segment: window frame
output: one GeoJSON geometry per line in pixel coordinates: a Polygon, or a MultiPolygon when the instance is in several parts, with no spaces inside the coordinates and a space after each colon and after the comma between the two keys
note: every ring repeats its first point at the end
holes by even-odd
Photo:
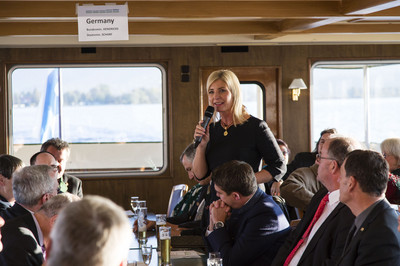
{"type": "MultiPolygon", "coordinates": [[[[14,154],[13,131],[13,107],[12,74],[15,69],[24,68],[72,68],[76,67],[83,68],[116,67],[156,67],[161,71],[162,88],[162,132],[163,136],[162,143],[162,158],[163,164],[158,171],[148,170],[141,170],[138,168],[109,168],[102,170],[94,168],[82,169],[68,169],[65,171],[79,177],[113,177],[150,176],[164,176],[170,167],[169,140],[169,112],[170,112],[168,104],[168,70],[167,65],[159,62],[143,62],[121,63],[106,62],[92,63],[41,63],[36,62],[32,63],[18,63],[10,65],[6,68],[7,73],[6,85],[7,113],[6,115],[7,127],[5,131],[8,137],[6,141],[6,148],[9,154],[14,154]]],[[[72,146],[87,143],[68,143],[72,146]]],[[[41,144],[26,144],[29,145],[37,145],[40,147],[41,144]]],[[[147,143],[149,142],[137,142],[138,144],[147,143]]],[[[120,142],[115,142],[113,143],[117,144],[120,142]]],[[[103,144],[110,144],[107,142],[103,144]]]]}
{"type": "Polygon", "coordinates": [[[314,73],[314,69],[320,65],[343,66],[349,66],[353,65],[356,66],[363,71],[363,98],[362,96],[364,107],[363,113],[364,121],[364,134],[365,138],[362,140],[358,140],[363,143],[364,143],[367,148],[377,149],[370,140],[370,117],[369,113],[370,109],[369,103],[370,97],[370,90],[369,85],[364,84],[367,79],[366,72],[368,72],[367,67],[374,65],[381,65],[400,64],[400,59],[390,59],[380,60],[376,59],[354,60],[350,59],[346,60],[341,59],[339,60],[312,60],[310,70],[310,120],[311,142],[315,147],[314,138],[314,120],[312,115],[314,111],[314,73]]]}

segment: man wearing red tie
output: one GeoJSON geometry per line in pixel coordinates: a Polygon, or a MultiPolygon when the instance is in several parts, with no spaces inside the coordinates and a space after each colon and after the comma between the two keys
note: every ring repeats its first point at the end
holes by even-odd
{"type": "Polygon", "coordinates": [[[351,212],[350,209],[339,201],[339,186],[340,168],[347,154],[353,150],[359,147],[358,143],[352,139],[341,137],[333,137],[325,142],[320,152],[317,156],[316,162],[319,166],[317,179],[325,186],[315,194],[310,203],[303,218],[294,231],[292,232],[276,255],[272,265],[334,265],[341,255],[345,244],[347,234],[354,220],[354,216],[351,212]]]}

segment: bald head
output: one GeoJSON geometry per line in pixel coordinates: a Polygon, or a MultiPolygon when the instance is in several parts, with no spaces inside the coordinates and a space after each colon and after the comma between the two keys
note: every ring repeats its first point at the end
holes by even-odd
{"type": "Polygon", "coordinates": [[[58,162],[52,154],[46,151],[42,151],[33,155],[30,160],[30,164],[33,165],[47,165],[53,168],[57,173],[60,171],[58,162]]]}

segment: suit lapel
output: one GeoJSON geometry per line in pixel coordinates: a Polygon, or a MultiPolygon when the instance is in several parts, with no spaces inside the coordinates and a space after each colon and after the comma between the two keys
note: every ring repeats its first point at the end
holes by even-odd
{"type": "Polygon", "coordinates": [[[328,226],[331,225],[333,219],[338,215],[340,211],[345,205],[341,203],[339,203],[327,218],[321,225],[316,232],[308,245],[301,258],[299,262],[299,264],[301,263],[303,259],[310,255],[314,250],[325,231],[328,226]]]}
{"type": "Polygon", "coordinates": [[[389,207],[389,208],[391,207],[386,204],[386,200],[384,199],[376,205],[367,217],[363,223],[354,236],[350,243],[343,252],[342,258],[341,259],[350,251],[353,243],[356,243],[360,241],[364,234],[368,229],[370,225],[376,218],[381,212],[389,207]]]}

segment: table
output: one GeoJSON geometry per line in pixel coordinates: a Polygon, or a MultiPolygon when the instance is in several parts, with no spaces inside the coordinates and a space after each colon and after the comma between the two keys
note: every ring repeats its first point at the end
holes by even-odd
{"type": "MultiPolygon", "coordinates": [[[[207,265],[207,255],[202,252],[198,251],[190,250],[184,250],[174,251],[174,249],[171,253],[171,262],[173,266],[202,266],[207,265]]],[[[136,260],[140,266],[144,265],[141,255],[141,251],[138,249],[129,250],[128,257],[128,264],[136,260]]],[[[152,257],[151,261],[150,266],[156,266],[161,265],[161,257],[160,253],[155,249],[153,249],[152,257]]]]}
{"type": "MultiPolygon", "coordinates": [[[[183,248],[177,249],[173,248],[171,252],[171,262],[173,266],[200,266],[207,265],[207,255],[204,250],[200,249],[183,248]]],[[[142,259],[139,241],[137,234],[132,231],[132,238],[128,255],[128,264],[134,261],[138,262],[139,266],[145,265],[142,259]]],[[[147,245],[152,245],[153,249],[152,258],[150,266],[156,266],[161,265],[161,256],[160,252],[157,252],[157,239],[155,231],[147,231],[147,245]]],[[[129,215],[129,219],[132,226],[134,221],[133,217],[129,215]]],[[[147,218],[155,218],[155,214],[150,214],[147,218]]]]}

